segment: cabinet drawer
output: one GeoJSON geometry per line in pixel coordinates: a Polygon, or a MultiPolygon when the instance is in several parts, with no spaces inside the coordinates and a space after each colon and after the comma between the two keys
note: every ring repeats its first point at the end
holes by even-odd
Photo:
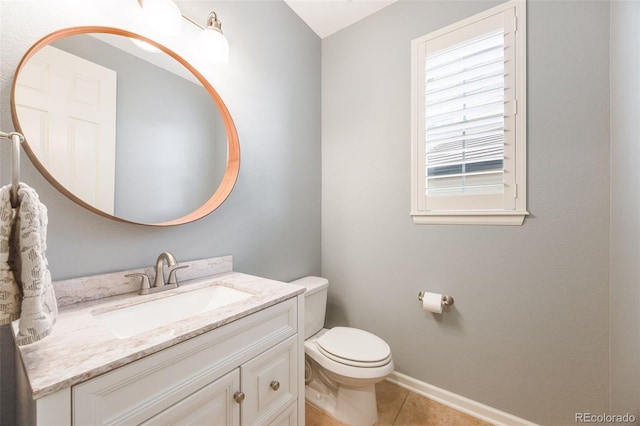
{"type": "Polygon", "coordinates": [[[175,404],[234,369],[296,333],[297,327],[297,302],[294,298],[265,309],[196,337],[87,381],[72,388],[73,421],[74,425],[119,425],[140,424],[175,404]]]}
{"type": "Polygon", "coordinates": [[[275,420],[285,407],[296,401],[298,390],[298,368],[297,336],[293,336],[241,366],[241,377],[242,389],[246,396],[242,406],[242,425],[267,424],[275,420]]]}

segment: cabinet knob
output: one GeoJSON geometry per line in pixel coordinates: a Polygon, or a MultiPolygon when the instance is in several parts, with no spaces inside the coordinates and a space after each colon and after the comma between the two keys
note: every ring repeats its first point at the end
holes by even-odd
{"type": "Polygon", "coordinates": [[[280,387],[280,385],[279,381],[275,380],[270,383],[271,390],[277,391],[280,387]]]}
{"type": "Polygon", "coordinates": [[[244,392],[238,391],[233,396],[235,401],[240,404],[241,403],[244,401],[245,397],[245,396],[244,392]]]}

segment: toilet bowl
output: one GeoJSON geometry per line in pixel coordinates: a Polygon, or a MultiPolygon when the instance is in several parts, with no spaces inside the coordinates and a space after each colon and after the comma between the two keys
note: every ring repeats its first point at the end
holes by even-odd
{"type": "Polygon", "coordinates": [[[348,327],[323,328],[325,318],[328,280],[318,277],[306,277],[291,283],[306,287],[305,299],[305,396],[307,400],[343,423],[356,426],[374,424],[378,420],[376,404],[375,384],[385,379],[394,369],[390,348],[386,342],[374,334],[356,328],[348,327]]]}

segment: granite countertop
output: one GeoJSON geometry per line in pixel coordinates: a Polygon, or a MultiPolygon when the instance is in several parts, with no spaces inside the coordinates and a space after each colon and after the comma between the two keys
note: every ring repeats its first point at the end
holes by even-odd
{"type": "Polygon", "coordinates": [[[303,293],[303,287],[236,272],[227,272],[181,282],[179,288],[149,295],[141,296],[134,292],[60,307],[58,318],[51,335],[38,342],[18,348],[32,390],[33,398],[37,399],[82,382],[206,332],[303,293]],[[118,338],[107,329],[99,324],[93,314],[120,308],[205,287],[213,283],[226,285],[253,294],[249,298],[126,338],[118,338]]]}

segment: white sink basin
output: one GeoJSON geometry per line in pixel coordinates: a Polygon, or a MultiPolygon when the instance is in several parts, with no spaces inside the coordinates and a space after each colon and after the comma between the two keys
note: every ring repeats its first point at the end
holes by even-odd
{"type": "Polygon", "coordinates": [[[120,338],[125,338],[200,314],[251,297],[252,294],[226,286],[217,284],[195,290],[185,292],[123,308],[113,310],[101,313],[93,314],[99,324],[105,327],[116,336],[120,338]]]}

